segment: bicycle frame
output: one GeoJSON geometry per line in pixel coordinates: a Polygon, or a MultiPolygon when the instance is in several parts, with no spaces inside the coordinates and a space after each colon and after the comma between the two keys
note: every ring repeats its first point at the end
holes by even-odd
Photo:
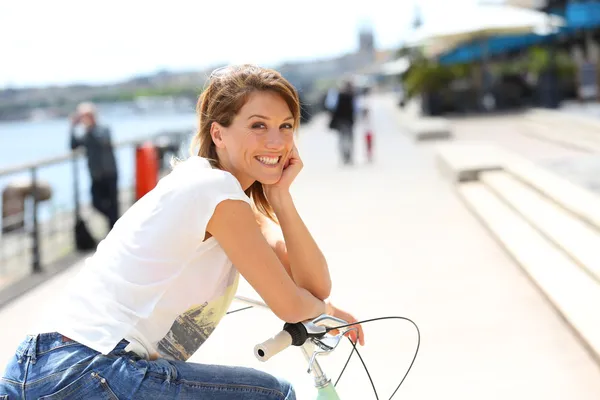
{"type": "MultiPolygon", "coordinates": [[[[308,372],[313,374],[314,382],[314,386],[317,390],[317,395],[316,400],[341,400],[332,382],[326,375],[317,360],[315,356],[322,352],[315,351],[315,344],[310,340],[309,340],[300,347],[303,354],[309,364],[308,372]]],[[[236,294],[235,299],[244,303],[262,308],[269,309],[269,308],[264,302],[242,296],[237,296],[236,294]]],[[[346,322],[330,316],[322,316],[314,320],[315,322],[328,320],[342,324],[346,322]]],[[[339,336],[337,341],[339,344],[339,336]]],[[[337,344],[335,342],[334,348],[337,344]]]]}

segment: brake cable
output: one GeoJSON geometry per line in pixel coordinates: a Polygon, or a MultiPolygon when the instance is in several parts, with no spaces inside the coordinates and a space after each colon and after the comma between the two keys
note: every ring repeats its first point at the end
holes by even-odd
{"type": "MultiPolygon", "coordinates": [[[[406,317],[394,316],[389,316],[387,317],[379,317],[342,325],[335,327],[327,327],[326,332],[343,328],[351,327],[357,325],[363,325],[367,323],[384,320],[396,319],[410,322],[415,327],[417,334],[417,344],[415,352],[410,364],[404,376],[392,394],[389,399],[391,400],[400,388],[411,370],[418,354],[420,348],[421,336],[417,323],[406,317]]],[[[349,338],[347,338],[350,342],[353,348],[340,374],[335,382],[334,386],[337,386],[351,359],[351,358],[355,351],[364,368],[373,389],[376,399],[379,400],[377,392],[371,376],[365,363],[357,348],[355,343],[349,338]]],[[[227,315],[252,308],[254,307],[252,306],[245,307],[226,312],[227,315]]],[[[357,331],[357,342],[359,338],[359,334],[357,331]]]]}

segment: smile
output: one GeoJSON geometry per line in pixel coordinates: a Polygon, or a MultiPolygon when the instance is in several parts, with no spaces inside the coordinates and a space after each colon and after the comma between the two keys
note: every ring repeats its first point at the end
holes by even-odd
{"type": "Polygon", "coordinates": [[[256,156],[255,159],[265,166],[273,167],[278,165],[281,159],[281,156],[256,156]]]}

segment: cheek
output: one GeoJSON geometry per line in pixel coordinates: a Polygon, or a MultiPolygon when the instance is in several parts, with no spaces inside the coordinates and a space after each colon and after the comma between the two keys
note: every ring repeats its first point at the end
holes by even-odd
{"type": "Polygon", "coordinates": [[[244,132],[232,132],[223,137],[223,143],[227,150],[231,155],[238,154],[243,151],[243,150],[247,145],[248,137],[251,135],[248,135],[244,132]]]}
{"type": "Polygon", "coordinates": [[[242,143],[243,148],[246,153],[253,153],[258,150],[264,148],[264,143],[265,139],[264,136],[259,135],[251,133],[249,133],[244,139],[242,143]]]}
{"type": "Polygon", "coordinates": [[[229,152],[231,157],[238,162],[243,162],[243,160],[252,157],[257,150],[261,148],[260,140],[254,135],[250,133],[232,142],[228,147],[230,151],[229,152]]]}
{"type": "Polygon", "coordinates": [[[285,142],[286,148],[289,152],[290,151],[294,148],[295,144],[295,136],[293,135],[289,135],[285,137],[285,142]]]}

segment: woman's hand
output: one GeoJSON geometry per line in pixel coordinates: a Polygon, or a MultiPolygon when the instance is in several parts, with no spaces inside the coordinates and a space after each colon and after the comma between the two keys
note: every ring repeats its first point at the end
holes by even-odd
{"type": "Polygon", "coordinates": [[[277,183],[270,185],[264,185],[264,189],[265,193],[270,200],[279,193],[287,193],[292,183],[303,168],[303,163],[300,157],[296,146],[294,146],[284,165],[281,177],[277,183]]]}
{"type": "MultiPolygon", "coordinates": [[[[346,321],[350,324],[358,321],[354,316],[334,306],[330,303],[327,303],[327,314],[341,319],[346,321]]],[[[363,330],[361,325],[354,325],[348,328],[356,328],[357,332],[356,330],[349,331],[345,336],[349,337],[353,343],[357,344],[357,340],[361,346],[364,346],[364,335],[363,330]]],[[[336,335],[340,332],[337,330],[333,330],[329,332],[334,335],[336,335]]]]}

